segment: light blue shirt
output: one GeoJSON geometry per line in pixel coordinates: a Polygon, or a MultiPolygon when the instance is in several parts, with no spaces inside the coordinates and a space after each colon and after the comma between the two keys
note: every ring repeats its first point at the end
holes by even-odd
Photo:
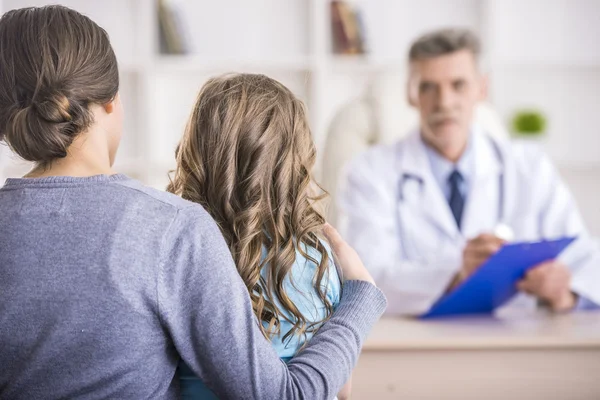
{"type": "Polygon", "coordinates": [[[446,199],[449,200],[451,188],[448,179],[451,173],[456,170],[461,174],[463,178],[459,185],[459,189],[466,200],[472,183],[475,171],[475,165],[472,142],[470,138],[461,157],[457,163],[453,163],[441,155],[434,149],[424,142],[426,152],[430,165],[432,173],[446,199]]]}
{"type": "MultiPolygon", "coordinates": [[[[312,284],[318,266],[304,257],[301,253],[297,251],[295,263],[290,272],[286,277],[283,284],[285,292],[309,323],[323,320],[328,313],[325,306],[312,284]]],[[[299,351],[303,344],[309,340],[320,326],[316,326],[303,335],[297,335],[283,339],[286,334],[290,331],[293,325],[283,317],[280,321],[280,333],[271,339],[272,344],[280,358],[286,362],[290,359],[299,351]]],[[[178,369],[180,380],[182,400],[213,400],[217,398],[191,370],[185,364],[181,363],[178,369]]],[[[328,270],[323,279],[322,286],[329,302],[335,309],[339,303],[341,295],[341,281],[334,263],[331,249],[327,243],[322,242],[327,250],[330,262],[328,270]]],[[[304,248],[305,252],[314,259],[320,261],[320,255],[314,248],[304,248]]],[[[260,272],[266,280],[267,267],[260,272]]],[[[292,316],[288,311],[283,314],[291,320],[292,316]]],[[[283,309],[278,301],[274,298],[273,302],[283,309]]],[[[269,325],[263,322],[264,327],[269,325]]]]}
{"type": "MultiPolygon", "coordinates": [[[[308,260],[298,252],[296,252],[296,262],[285,280],[283,285],[286,294],[306,319],[308,323],[323,320],[327,314],[327,310],[315,289],[313,283],[317,266],[312,262],[308,260]]],[[[280,322],[281,326],[279,335],[275,336],[271,339],[272,345],[283,360],[290,359],[298,352],[305,342],[309,340],[319,326],[313,328],[311,333],[306,331],[305,335],[289,337],[284,341],[283,337],[292,329],[293,324],[284,318],[280,322]]],[[[328,244],[323,242],[327,250],[330,262],[328,270],[323,279],[321,286],[330,304],[335,308],[339,302],[341,295],[341,281],[334,264],[331,250],[328,244]]],[[[313,248],[304,247],[304,251],[311,257],[320,261],[320,254],[313,248]]],[[[272,300],[281,310],[285,310],[277,299],[272,300]]],[[[293,319],[292,313],[283,311],[284,315],[289,319],[293,319]]],[[[260,272],[265,280],[267,276],[267,269],[265,268],[260,272]]],[[[267,323],[262,324],[267,327],[267,323]]]]}

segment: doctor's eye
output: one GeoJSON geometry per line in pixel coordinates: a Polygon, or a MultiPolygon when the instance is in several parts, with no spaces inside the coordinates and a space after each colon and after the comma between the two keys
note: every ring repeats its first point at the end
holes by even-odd
{"type": "Polygon", "coordinates": [[[453,82],[453,86],[454,90],[460,92],[466,89],[467,85],[467,82],[461,79],[462,80],[457,80],[453,82]]]}
{"type": "Polygon", "coordinates": [[[425,94],[433,93],[436,89],[437,86],[433,83],[429,82],[421,82],[419,86],[419,92],[425,94]]]}

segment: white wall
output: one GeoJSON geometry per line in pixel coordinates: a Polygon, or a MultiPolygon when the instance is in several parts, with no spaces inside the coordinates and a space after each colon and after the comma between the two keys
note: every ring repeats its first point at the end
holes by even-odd
{"type": "MultiPolygon", "coordinates": [[[[121,93],[127,112],[124,142],[119,154],[118,168],[156,187],[165,187],[167,170],[173,166],[173,152],[199,87],[210,75],[232,71],[262,72],[277,78],[297,93],[308,104],[315,140],[321,150],[332,117],[341,105],[363,94],[368,83],[381,72],[404,69],[406,53],[411,40],[425,31],[442,26],[466,26],[479,33],[484,41],[491,78],[491,101],[507,121],[515,109],[528,106],[540,107],[549,117],[549,133],[541,143],[557,164],[572,187],[594,233],[600,234],[599,203],[589,199],[598,199],[600,175],[600,135],[598,131],[600,98],[600,47],[595,43],[600,34],[600,0],[353,0],[363,11],[371,53],[365,57],[338,57],[330,54],[329,0],[171,0],[179,8],[190,39],[192,54],[185,56],[161,56],[157,50],[156,3],[151,0],[61,0],[63,4],[88,14],[109,32],[121,67],[121,93]]],[[[52,0],[0,0],[4,10],[25,6],[56,3],[52,0]]],[[[1,167],[13,163],[5,153],[0,153],[0,176],[21,174],[23,168],[1,167]]]]}

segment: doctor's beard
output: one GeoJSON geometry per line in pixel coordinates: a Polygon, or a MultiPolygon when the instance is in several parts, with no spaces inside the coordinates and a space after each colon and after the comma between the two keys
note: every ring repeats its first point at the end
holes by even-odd
{"type": "Polygon", "coordinates": [[[430,115],[427,119],[427,123],[430,133],[433,137],[429,138],[430,140],[435,141],[438,146],[452,146],[452,147],[463,144],[467,140],[468,134],[468,125],[463,124],[457,113],[451,112],[437,112],[430,115]]]}

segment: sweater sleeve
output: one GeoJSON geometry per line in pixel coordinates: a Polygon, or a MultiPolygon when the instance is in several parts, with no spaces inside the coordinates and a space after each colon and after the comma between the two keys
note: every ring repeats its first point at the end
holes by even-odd
{"type": "Polygon", "coordinates": [[[262,335],[253,312],[249,295],[236,269],[227,246],[217,226],[204,210],[198,207],[192,207],[178,212],[163,240],[162,257],[157,282],[157,293],[160,318],[177,351],[185,363],[221,398],[300,399],[332,399],[349,377],[358,357],[364,339],[385,308],[387,301],[380,290],[366,282],[350,281],[345,284],[341,301],[331,319],[323,325],[302,352],[286,365],[281,361],[269,342],[262,335]]]}

